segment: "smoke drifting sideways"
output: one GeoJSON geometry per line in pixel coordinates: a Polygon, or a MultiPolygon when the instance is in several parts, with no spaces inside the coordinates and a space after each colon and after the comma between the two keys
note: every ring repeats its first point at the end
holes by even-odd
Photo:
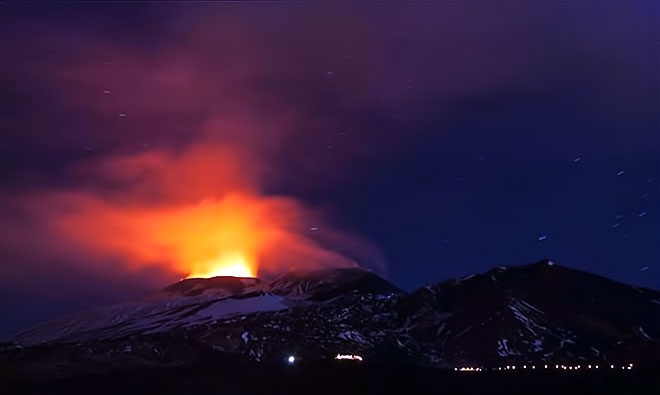
{"type": "MultiPolygon", "coordinates": [[[[308,160],[311,155],[298,137],[310,131],[337,127],[322,108],[306,105],[319,92],[341,90],[362,78],[354,72],[341,86],[329,89],[321,52],[303,57],[289,50],[291,37],[298,37],[298,29],[288,28],[270,17],[189,11],[166,18],[142,30],[143,24],[132,26],[143,40],[125,39],[89,25],[80,26],[73,14],[58,19],[28,16],[38,21],[41,31],[23,30],[24,24],[11,25],[12,31],[24,31],[23,40],[8,40],[17,66],[8,65],[11,91],[29,95],[26,109],[8,122],[14,144],[26,147],[20,159],[33,173],[17,175],[3,199],[3,243],[12,259],[5,272],[27,293],[49,294],[55,291],[29,291],[35,272],[47,279],[51,273],[116,282],[141,276],[151,286],[185,277],[223,275],[272,277],[289,270],[361,266],[384,273],[384,260],[376,248],[354,235],[334,229],[318,212],[292,197],[272,196],[266,190],[283,175],[281,156],[308,160]],[[171,26],[181,26],[178,34],[166,34],[171,26]],[[250,24],[237,23],[234,17],[249,20],[250,24]],[[54,54],[46,60],[32,54],[54,54]],[[314,65],[292,67],[304,60],[314,65]],[[29,55],[22,49],[34,45],[29,55]]],[[[315,166],[329,173],[349,161],[346,157],[329,165],[315,166]]],[[[317,48],[315,39],[299,43],[306,48],[317,48]]],[[[334,38],[333,31],[315,34],[334,38]]],[[[298,15],[294,21],[307,21],[306,15],[298,15]]]]}
{"type": "Polygon", "coordinates": [[[120,264],[116,269],[131,271],[154,269],[184,277],[210,277],[218,275],[271,278],[290,270],[310,270],[345,267],[358,267],[360,260],[372,269],[383,269],[383,260],[375,248],[354,236],[342,233],[321,222],[321,216],[294,198],[279,196],[263,196],[259,189],[257,171],[248,153],[237,147],[209,139],[196,141],[183,149],[155,149],[134,154],[105,157],[80,165],[76,172],[96,175],[98,183],[104,186],[43,191],[21,198],[22,209],[31,215],[44,233],[40,238],[54,245],[44,250],[51,253],[76,254],[75,262],[86,256],[85,267],[109,259],[120,264]]]}
{"type": "MultiPolygon", "coordinates": [[[[565,71],[572,66],[611,63],[622,67],[621,75],[636,75],[636,63],[617,61],[634,57],[620,33],[600,24],[582,24],[576,10],[534,5],[494,9],[459,5],[420,4],[397,7],[339,6],[335,8],[209,4],[130,4],[102,8],[8,8],[12,15],[4,19],[3,49],[12,60],[3,65],[3,86],[12,99],[4,114],[3,157],[13,170],[0,173],[4,187],[2,243],[11,258],[3,274],[11,275],[18,294],[33,284],[36,271],[44,278],[68,265],[100,273],[146,272],[149,277],[165,271],[182,276],[206,275],[218,260],[239,267],[242,274],[266,275],[303,265],[341,266],[383,261],[373,247],[353,236],[333,230],[298,200],[268,194],[272,184],[303,197],[306,187],[323,196],[337,185],[360,183],[360,176],[380,173],[379,163],[406,158],[407,153],[425,144],[430,116],[445,117],[466,99],[495,97],[501,91],[547,92],[546,80],[566,80],[565,71]],[[549,68],[558,74],[535,85],[535,77],[549,68]],[[558,50],[556,26],[564,26],[567,38],[558,50]],[[554,65],[561,57],[570,41],[571,63],[554,65]],[[589,33],[574,38],[574,29],[587,29],[589,33]]],[[[636,27],[637,14],[611,9],[607,17],[636,27]]]]}

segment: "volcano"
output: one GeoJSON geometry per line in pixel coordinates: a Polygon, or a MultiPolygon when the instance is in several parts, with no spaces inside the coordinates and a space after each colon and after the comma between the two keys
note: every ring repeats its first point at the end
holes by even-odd
{"type": "Polygon", "coordinates": [[[396,361],[405,365],[450,368],[458,366],[479,366],[493,368],[511,364],[601,364],[657,364],[660,357],[660,292],[631,286],[544,260],[530,265],[494,268],[484,273],[429,285],[407,294],[378,275],[359,269],[338,269],[288,273],[271,282],[253,278],[217,277],[206,279],[185,279],[142,299],[76,314],[41,325],[14,336],[0,348],[1,379],[16,382],[38,379],[45,381],[119,371],[194,366],[202,361],[225,360],[283,364],[290,356],[301,363],[333,360],[337,354],[360,355],[366,364],[396,361]]]}

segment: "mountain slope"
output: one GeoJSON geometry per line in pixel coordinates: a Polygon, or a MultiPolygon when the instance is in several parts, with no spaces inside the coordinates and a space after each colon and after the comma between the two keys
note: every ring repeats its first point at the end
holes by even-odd
{"type": "Polygon", "coordinates": [[[270,293],[292,297],[297,297],[317,301],[324,301],[351,292],[356,292],[362,294],[382,294],[403,293],[400,289],[378,276],[368,271],[352,269],[335,269],[307,272],[289,272],[268,285],[267,289],[270,293]]]}
{"type": "Polygon", "coordinates": [[[94,331],[111,332],[132,322],[143,320],[154,321],[148,326],[155,327],[160,323],[173,322],[176,317],[171,315],[179,311],[181,316],[185,316],[197,307],[209,307],[213,302],[259,291],[264,285],[259,279],[226,277],[216,277],[209,279],[192,279],[181,281],[145,298],[95,309],[63,317],[43,324],[18,334],[11,340],[24,345],[30,345],[42,343],[75,341],[81,338],[94,338],[98,333],[94,331]],[[165,318],[158,320],[159,315],[165,318]]]}
{"type": "Polygon", "coordinates": [[[360,269],[337,269],[311,272],[291,272],[270,283],[253,278],[218,277],[206,279],[193,278],[181,281],[145,298],[76,314],[43,324],[15,336],[12,340],[24,345],[59,342],[75,342],[143,335],[195,327],[213,323],[222,318],[261,312],[284,310],[318,303],[351,293],[360,294],[383,294],[402,293],[399,289],[376,275],[360,269]]]}
{"type": "Polygon", "coordinates": [[[303,361],[332,359],[337,353],[358,353],[368,362],[392,362],[441,367],[475,365],[496,367],[511,364],[549,364],[657,362],[660,358],[660,292],[628,286],[599,276],[542,261],[535,264],[508,268],[495,268],[487,272],[426,286],[408,295],[373,273],[355,269],[288,273],[273,282],[241,278],[188,279],[170,286],[146,298],[66,317],[19,334],[0,348],[0,367],[4,374],[22,377],[72,375],[116,369],[132,369],[142,367],[189,366],[228,356],[241,360],[282,363],[290,354],[303,361]]]}
{"type": "Polygon", "coordinates": [[[401,302],[402,313],[409,317],[410,332],[413,338],[433,349],[444,359],[456,364],[481,364],[498,365],[515,362],[534,362],[603,361],[616,354],[621,354],[624,348],[639,342],[647,342],[654,347],[660,337],[660,293],[621,284],[596,275],[556,265],[550,261],[542,261],[532,265],[508,268],[495,268],[483,274],[469,276],[463,279],[444,282],[420,289],[401,302]]]}

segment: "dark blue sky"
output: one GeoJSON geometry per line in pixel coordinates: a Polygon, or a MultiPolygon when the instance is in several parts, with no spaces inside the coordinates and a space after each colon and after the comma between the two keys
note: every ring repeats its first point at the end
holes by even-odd
{"type": "Polygon", "coordinates": [[[2,87],[6,101],[2,108],[1,179],[4,186],[2,284],[0,336],[57,315],[142,295],[175,280],[156,271],[89,270],[84,258],[44,240],[43,224],[17,208],[26,194],[47,190],[87,188],[96,181],[75,171],[90,160],[157,147],[185,146],[196,141],[210,120],[225,125],[241,124],[241,133],[223,133],[221,138],[248,144],[268,171],[261,184],[268,194],[291,196],[322,212],[337,226],[372,241],[386,258],[388,279],[407,290],[432,282],[487,270],[493,266],[526,264],[543,258],[635,285],[660,289],[660,105],[658,8],[653,2],[617,3],[394,3],[350,3],[331,8],[293,3],[214,4],[4,3],[2,7],[2,87]]]}

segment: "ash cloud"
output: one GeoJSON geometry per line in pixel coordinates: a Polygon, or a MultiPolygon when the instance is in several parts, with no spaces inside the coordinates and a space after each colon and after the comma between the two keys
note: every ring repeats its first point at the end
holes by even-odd
{"type": "MultiPolygon", "coordinates": [[[[382,162],[415,149],[428,133],[452,133],[448,130],[425,130],[430,118],[449,118],[456,103],[511,92],[561,94],[573,91],[575,80],[585,89],[602,92],[603,105],[622,92],[637,90],[640,63],[616,60],[637,58],[647,43],[635,42],[645,24],[638,23],[642,9],[602,5],[596,10],[585,6],[527,5],[389,4],[385,6],[356,3],[334,7],[293,4],[99,4],[70,7],[12,3],[3,8],[3,52],[11,62],[3,62],[1,86],[10,99],[0,112],[3,122],[0,175],[3,185],[3,243],[7,253],[2,273],[6,279],[5,300],[30,299],[21,309],[29,310],[62,292],[74,299],[75,287],[66,292],[35,284],[30,273],[54,273],[60,284],[105,282],[120,290],[148,289],[171,282],[182,269],[172,263],[172,248],[152,249],[155,244],[172,244],[157,237],[142,246],[153,254],[124,245],[153,215],[167,213],[164,226],[179,227],[178,213],[209,199],[224,208],[232,208],[230,196],[241,196],[256,213],[263,209],[284,226],[289,256],[348,264],[357,260],[383,270],[383,259],[370,243],[325,224],[319,213],[294,197],[304,193],[323,194],[346,182],[377,173],[382,162]],[[606,63],[611,83],[604,87],[587,70],[606,63]],[[609,21],[630,28],[624,31],[611,30],[609,21]],[[597,10],[599,22],[584,23],[597,10]],[[548,74],[540,82],[536,77],[540,70],[548,74]],[[310,235],[309,227],[319,227],[322,231],[310,235]],[[103,232],[105,244],[93,236],[103,232]]],[[[270,258],[274,269],[294,264],[275,254],[270,258]]]]}

